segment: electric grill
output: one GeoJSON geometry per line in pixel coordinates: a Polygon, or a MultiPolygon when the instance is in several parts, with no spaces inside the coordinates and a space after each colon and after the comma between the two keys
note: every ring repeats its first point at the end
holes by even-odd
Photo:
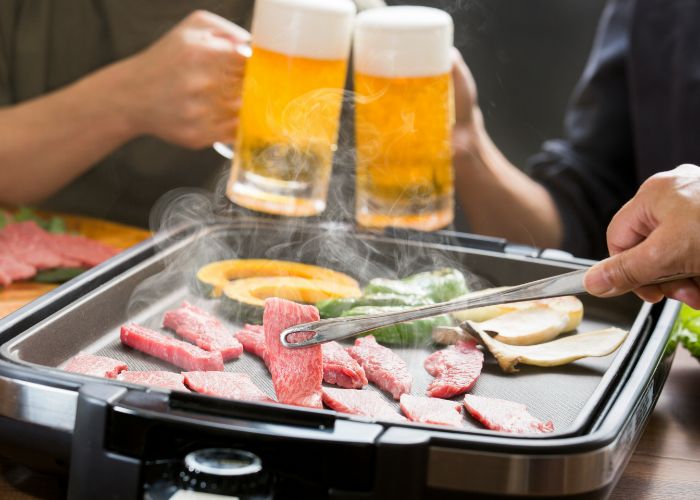
{"type": "MultiPolygon", "coordinates": [[[[426,425],[376,422],[360,417],[282,405],[224,400],[202,395],[166,391],[63,372],[56,368],[80,350],[125,360],[131,370],[176,369],[170,365],[119,345],[118,327],[129,320],[159,328],[163,312],[189,299],[221,315],[226,313],[220,301],[207,301],[198,294],[194,274],[200,265],[223,258],[275,258],[317,264],[351,274],[362,282],[378,276],[402,276],[448,264],[466,271],[473,287],[512,285],[581,268],[591,263],[564,253],[511,244],[503,240],[444,231],[430,234],[395,230],[382,233],[361,233],[341,224],[311,223],[293,224],[243,217],[233,220],[181,227],[142,243],[55,290],[0,322],[0,444],[3,454],[35,467],[68,473],[70,498],[138,498],[187,454],[198,449],[228,447],[249,451],[260,457],[266,471],[274,477],[277,498],[385,499],[458,498],[464,495],[593,498],[605,497],[615,484],[635,446],[664,383],[674,354],[665,347],[679,305],[671,300],[657,305],[644,304],[632,295],[612,299],[582,298],[586,312],[579,332],[616,325],[631,332],[618,352],[603,358],[591,358],[558,368],[523,367],[517,375],[504,375],[489,356],[473,393],[524,402],[538,418],[553,420],[556,432],[546,435],[510,435],[487,431],[468,419],[465,430],[426,425]]],[[[422,369],[422,360],[434,347],[418,345],[394,349],[407,361],[414,376],[413,394],[422,394],[432,378],[422,369]]],[[[247,355],[226,365],[228,370],[248,372],[260,388],[273,395],[270,377],[260,362],[247,355]]]]}

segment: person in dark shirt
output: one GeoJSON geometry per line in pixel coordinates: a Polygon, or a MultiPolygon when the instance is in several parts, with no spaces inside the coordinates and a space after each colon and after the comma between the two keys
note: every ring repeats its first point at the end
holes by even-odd
{"type": "Polygon", "coordinates": [[[700,2],[677,0],[610,0],[603,12],[593,50],[565,117],[565,138],[547,141],[526,167],[529,177],[507,161],[488,136],[477,104],[475,84],[464,62],[459,59],[454,71],[457,116],[454,133],[456,189],[473,230],[543,247],[562,248],[577,255],[592,258],[610,257],[590,269],[585,278],[586,289],[597,296],[615,296],[632,290],[645,300],[655,302],[666,296],[700,309],[700,168],[689,163],[700,163],[700,32],[696,27],[700,16],[700,2]],[[677,280],[661,285],[647,285],[657,278],[679,276],[677,280]]]}
{"type": "Polygon", "coordinates": [[[686,163],[700,164],[700,31],[697,27],[700,16],[700,2],[679,0],[612,0],[606,5],[590,57],[566,115],[564,138],[546,142],[526,167],[527,175],[508,162],[488,137],[476,99],[476,88],[465,64],[459,61],[454,71],[457,121],[454,133],[456,190],[472,230],[542,247],[561,248],[582,257],[602,258],[607,256],[606,227],[613,216],[649,176],[686,163]]]}

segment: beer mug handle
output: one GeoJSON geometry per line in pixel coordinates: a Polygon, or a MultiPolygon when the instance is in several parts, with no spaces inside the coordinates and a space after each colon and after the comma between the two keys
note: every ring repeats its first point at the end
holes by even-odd
{"type": "MultiPolygon", "coordinates": [[[[232,146],[228,144],[221,142],[215,142],[212,147],[218,153],[225,158],[229,160],[233,160],[235,154],[232,146]]],[[[247,59],[252,55],[252,49],[249,43],[241,43],[237,48],[238,53],[247,59]]]]}
{"type": "Polygon", "coordinates": [[[233,149],[230,145],[220,142],[215,142],[213,145],[213,149],[222,156],[227,159],[233,160],[235,154],[233,149]]]}

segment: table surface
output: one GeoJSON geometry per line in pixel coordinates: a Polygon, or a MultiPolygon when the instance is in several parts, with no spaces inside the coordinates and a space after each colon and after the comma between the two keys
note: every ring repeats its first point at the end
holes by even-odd
{"type": "MultiPolygon", "coordinates": [[[[668,379],[653,414],[636,450],[618,484],[610,498],[616,500],[650,500],[654,499],[673,500],[698,498],[700,489],[700,363],[679,347],[668,379]]],[[[51,499],[64,497],[64,486],[61,481],[34,474],[20,466],[0,460],[0,498],[8,500],[21,499],[51,499]]]]}

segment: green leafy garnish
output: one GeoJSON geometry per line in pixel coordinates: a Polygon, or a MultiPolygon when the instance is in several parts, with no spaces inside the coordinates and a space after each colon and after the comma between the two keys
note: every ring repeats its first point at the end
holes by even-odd
{"type": "Polygon", "coordinates": [[[700,310],[695,310],[685,305],[683,305],[675,324],[671,335],[670,344],[674,345],[679,342],[694,356],[700,358],[700,310]]]}

